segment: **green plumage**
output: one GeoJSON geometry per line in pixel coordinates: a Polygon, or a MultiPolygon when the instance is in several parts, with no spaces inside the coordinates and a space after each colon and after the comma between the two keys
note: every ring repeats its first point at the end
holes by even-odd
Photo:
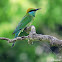
{"type": "MultiPolygon", "coordinates": [[[[27,11],[26,15],[24,16],[18,25],[13,33],[14,35],[15,33],[15,38],[18,37],[18,36],[23,29],[32,21],[35,16],[35,12],[40,9],[37,9],[29,8],[27,11]]],[[[15,42],[15,40],[12,46],[13,47],[15,42]]]]}
{"type": "MultiPolygon", "coordinates": [[[[13,33],[14,35],[15,33],[15,38],[18,37],[18,36],[23,29],[29,24],[27,23],[30,23],[34,17],[31,15],[27,13],[22,19],[18,25],[13,33]]],[[[15,43],[15,40],[12,46],[13,47],[15,43]]]]}
{"type": "MultiPolygon", "coordinates": [[[[23,29],[27,26],[27,24],[31,22],[33,18],[34,17],[28,14],[26,14],[22,19],[18,25],[13,33],[13,34],[17,35],[15,34],[17,33],[23,29]]],[[[16,37],[19,35],[15,36],[16,37]]]]}

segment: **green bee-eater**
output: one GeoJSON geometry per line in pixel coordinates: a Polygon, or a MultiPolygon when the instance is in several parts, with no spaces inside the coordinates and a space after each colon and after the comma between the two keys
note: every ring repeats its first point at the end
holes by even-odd
{"type": "MultiPolygon", "coordinates": [[[[13,33],[14,35],[15,33],[15,38],[18,37],[18,36],[24,28],[26,28],[28,24],[32,21],[35,16],[36,11],[40,9],[39,7],[39,9],[29,8],[27,11],[26,15],[24,16],[18,25],[13,33]]],[[[15,41],[12,46],[13,47],[15,43],[15,41]]]]}

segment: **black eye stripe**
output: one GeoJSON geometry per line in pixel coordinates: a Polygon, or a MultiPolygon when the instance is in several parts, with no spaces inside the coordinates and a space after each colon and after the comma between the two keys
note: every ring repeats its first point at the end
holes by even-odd
{"type": "Polygon", "coordinates": [[[36,10],[32,10],[28,12],[35,11],[36,11],[36,10]]]}

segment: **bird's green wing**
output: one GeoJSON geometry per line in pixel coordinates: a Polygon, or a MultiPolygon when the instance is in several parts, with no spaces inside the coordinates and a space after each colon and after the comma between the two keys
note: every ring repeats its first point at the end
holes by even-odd
{"type": "Polygon", "coordinates": [[[34,18],[30,15],[28,14],[26,14],[22,19],[18,25],[13,33],[13,34],[16,33],[26,27],[26,25],[30,22],[32,22],[30,21],[34,18]]]}

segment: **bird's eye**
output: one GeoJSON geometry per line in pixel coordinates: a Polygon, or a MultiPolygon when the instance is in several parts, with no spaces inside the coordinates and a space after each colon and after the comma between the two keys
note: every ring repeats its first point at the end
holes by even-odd
{"type": "Polygon", "coordinates": [[[31,10],[28,12],[37,11],[35,10],[31,10]]]}

